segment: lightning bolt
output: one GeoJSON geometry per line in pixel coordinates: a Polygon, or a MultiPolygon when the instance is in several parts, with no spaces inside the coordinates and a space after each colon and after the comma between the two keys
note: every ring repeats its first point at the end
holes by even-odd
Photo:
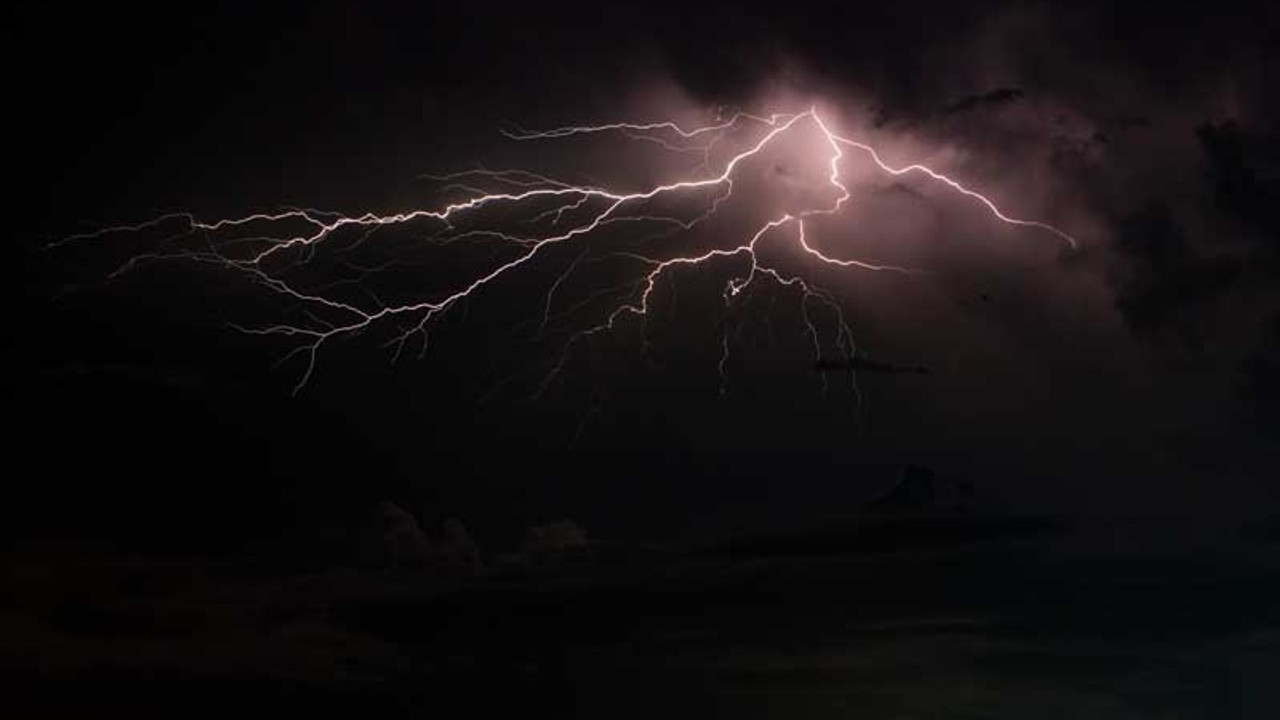
{"type": "MultiPolygon", "coordinates": [[[[52,245],[158,230],[177,223],[182,228],[165,238],[160,251],[133,256],[111,275],[119,275],[149,261],[176,260],[211,264],[233,271],[302,309],[306,321],[233,327],[245,333],[293,338],[299,343],[281,359],[306,358],[293,392],[301,390],[313,375],[322,348],[380,323],[394,326],[393,361],[416,336],[425,354],[433,321],[501,280],[531,268],[558,246],[578,244],[581,248],[544,294],[537,332],[540,337],[553,321],[574,315],[602,297],[610,301],[604,311],[569,334],[538,390],[539,396],[566,368],[576,346],[586,338],[614,329],[624,317],[648,317],[657,282],[676,269],[732,260],[745,261],[746,269],[726,282],[722,296],[727,306],[760,281],[798,290],[804,329],[819,355],[824,341],[809,307],[823,305],[835,319],[834,342],[841,353],[854,354],[853,332],[835,296],[794,272],[762,260],[760,245],[773,240],[789,241],[815,264],[854,271],[920,274],[922,270],[830,256],[810,244],[807,227],[812,218],[838,216],[852,197],[841,168],[851,151],[865,155],[882,172],[892,176],[919,175],[977,203],[999,222],[1050,235],[1074,249],[1077,239],[1051,224],[1010,216],[985,195],[926,165],[891,166],[871,145],[837,134],[813,107],[803,112],[766,115],[739,113],[714,124],[686,129],[671,121],[569,126],[541,131],[503,130],[513,142],[569,141],[583,136],[609,134],[658,145],[663,150],[700,156],[700,162],[682,179],[624,193],[601,185],[572,183],[529,171],[477,169],[427,178],[446,183],[441,192],[460,193],[462,199],[434,208],[390,214],[344,214],[304,208],[291,208],[205,222],[188,213],[167,214],[140,224],[110,227],[61,239],[52,245]],[[712,218],[733,195],[737,170],[789,133],[815,130],[827,149],[825,182],[835,198],[826,204],[789,210],[743,232],[736,243],[662,257],[657,251],[712,218]],[[391,227],[411,228],[426,223],[438,229],[417,240],[423,246],[492,245],[490,262],[446,290],[416,301],[386,303],[365,282],[397,265],[397,260],[368,266],[350,259],[379,230],[391,227]],[[557,293],[570,277],[592,263],[606,260],[636,264],[641,270],[638,281],[597,289],[585,300],[553,314],[557,293]],[[292,276],[325,251],[352,275],[326,285],[309,284],[292,276]],[[628,246],[593,255],[593,240],[612,228],[633,228],[635,241],[651,250],[641,252],[628,246]],[[717,164],[716,153],[743,130],[755,138],[717,164]],[[680,199],[697,207],[693,212],[660,208],[680,199]],[[351,284],[364,293],[354,298],[339,290],[351,284]],[[182,242],[196,237],[201,247],[182,248],[182,242]]],[[[718,365],[723,393],[727,384],[731,341],[726,326],[718,365]]]]}

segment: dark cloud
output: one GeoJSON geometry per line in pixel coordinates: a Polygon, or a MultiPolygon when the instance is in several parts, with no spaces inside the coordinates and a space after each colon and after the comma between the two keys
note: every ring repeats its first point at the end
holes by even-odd
{"type": "Polygon", "coordinates": [[[950,514],[967,510],[973,490],[971,484],[940,477],[931,468],[909,463],[904,469],[897,483],[887,491],[867,504],[866,511],[875,514],[950,514]]]}
{"type": "Polygon", "coordinates": [[[1200,257],[1192,248],[1169,208],[1161,204],[1153,204],[1122,221],[1115,249],[1125,264],[1123,277],[1116,290],[1118,307],[1135,334],[1148,338],[1167,330],[1173,330],[1183,342],[1199,348],[1204,342],[1197,313],[1225,295],[1241,273],[1241,265],[1236,260],[1225,257],[1200,257]]]}
{"type": "Polygon", "coordinates": [[[1271,316],[1263,327],[1258,347],[1242,365],[1239,378],[1238,389],[1249,413],[1249,419],[1255,428],[1274,428],[1280,426],[1280,312],[1271,316]]]}
{"type": "MultiPolygon", "coordinates": [[[[866,375],[867,418],[894,460],[899,450],[1045,467],[1101,434],[1097,410],[1123,388],[1134,418],[1115,432],[1136,448],[1149,421],[1196,413],[1155,402],[1182,395],[1182,377],[1143,377],[1148,360],[1234,332],[1253,343],[1212,378],[1247,377],[1241,396],[1267,397],[1269,351],[1257,344],[1276,243],[1274,154],[1265,132],[1275,49],[1261,41],[1275,24],[1244,12],[1135,8],[1099,3],[903,3],[887,6],[819,1],[750,11],[727,3],[614,11],[611,6],[504,9],[449,5],[314,6],[305,22],[235,9],[189,16],[172,8],[155,16],[168,30],[152,34],[141,10],[92,12],[73,25],[37,3],[23,10],[31,48],[64,47],[78,61],[15,79],[32,111],[16,114],[38,155],[27,215],[63,222],[128,220],[176,207],[215,217],[285,203],[358,211],[420,204],[429,191],[405,179],[484,163],[506,167],[534,158],[550,171],[598,172],[639,184],[670,176],[660,162],[638,177],[630,161],[565,145],[512,148],[495,139],[503,121],[534,127],[628,117],[662,118],[670,105],[692,107],[689,117],[720,104],[767,112],[768,83],[793,89],[792,99],[830,98],[850,128],[885,143],[895,162],[932,161],[996,197],[1014,214],[1053,222],[1080,236],[1085,249],[1070,257],[1032,232],[1010,231],[934,182],[874,176],[851,205],[855,220],[813,234],[834,251],[939,270],[927,279],[858,274],[818,278],[847,296],[860,349],[937,369],[927,379],[866,375]],[[656,76],[677,102],[632,101],[656,76]],[[1073,445],[1035,438],[1070,434],[1073,445]]],[[[287,455],[287,471],[307,478],[337,476],[329,453],[345,453],[354,478],[388,474],[419,485],[425,456],[443,479],[427,483],[493,511],[485,489],[502,483],[508,498],[546,494],[559,477],[578,497],[602,464],[625,464],[594,497],[616,496],[667,474],[669,488],[615,514],[666,516],[744,492],[742,477],[773,477],[805,467],[813,482],[787,490],[793,498],[835,487],[822,469],[870,452],[818,389],[808,339],[791,329],[797,303],[787,292],[761,293],[741,336],[762,347],[734,348],[728,397],[715,396],[722,295],[708,282],[673,276],[652,322],[583,344],[571,380],[587,394],[619,398],[594,415],[567,392],[534,410],[474,406],[474,366],[529,357],[525,349],[446,334],[433,343],[428,361],[388,367],[375,338],[357,352],[325,354],[312,397],[341,408],[325,443],[300,430],[239,445],[287,455]],[[579,447],[601,447],[602,460],[567,466],[552,451],[527,465],[513,443],[564,445],[586,423],[579,447]],[[613,450],[637,452],[652,464],[616,463],[613,450]],[[765,468],[742,449],[777,450],[765,468]],[[312,456],[314,474],[292,468],[312,456]],[[656,373],[653,356],[673,369],[656,373]]],[[[207,363],[216,379],[234,355],[238,374],[287,387],[293,377],[264,371],[275,356],[232,336],[194,336],[190,316],[222,322],[263,307],[248,294],[230,309],[206,278],[190,278],[177,293],[167,286],[119,314],[82,302],[36,328],[26,344],[63,363],[96,348],[107,367],[128,347],[152,368],[207,363]],[[132,319],[162,306],[171,320],[149,326],[132,319]]],[[[468,306],[475,327],[521,303],[506,291],[468,306]]],[[[410,290],[450,270],[429,262],[402,274],[410,290]]],[[[601,508],[627,504],[601,498],[575,515],[596,529],[601,508]]],[[[587,269],[588,256],[556,297],[567,297],[587,269]]],[[[200,444],[189,440],[174,457],[199,457],[200,444]]]]}
{"type": "Polygon", "coordinates": [[[1025,94],[1022,90],[1015,88],[998,88],[987,92],[966,96],[954,102],[943,107],[942,112],[949,115],[961,114],[984,109],[994,109],[1020,101],[1025,98],[1025,94]]]}
{"type": "Polygon", "coordinates": [[[471,577],[485,572],[482,551],[461,522],[453,517],[444,520],[438,542],[433,542],[412,514],[390,501],[381,501],[378,506],[386,526],[383,537],[389,569],[394,574],[410,577],[471,577]]]}
{"type": "Polygon", "coordinates": [[[1280,143],[1250,132],[1234,120],[1221,123],[1207,123],[1198,127],[1196,134],[1204,151],[1206,162],[1206,178],[1212,195],[1225,210],[1257,229],[1264,240],[1272,244],[1280,243],[1280,215],[1276,211],[1280,204],[1280,143]]]}

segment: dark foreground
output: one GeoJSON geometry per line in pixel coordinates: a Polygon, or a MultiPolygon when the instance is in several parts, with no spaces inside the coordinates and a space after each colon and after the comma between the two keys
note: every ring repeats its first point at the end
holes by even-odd
{"type": "Polygon", "coordinates": [[[233,713],[463,713],[472,718],[517,713],[522,717],[941,718],[1274,718],[1280,710],[1280,544],[1245,534],[1174,554],[1124,548],[1120,535],[1084,543],[1053,536],[870,552],[772,552],[760,547],[671,555],[615,567],[569,566],[467,580],[396,580],[377,572],[340,568],[291,573],[266,562],[139,558],[92,559],[27,553],[6,560],[0,650],[15,716],[227,716],[233,713]]]}

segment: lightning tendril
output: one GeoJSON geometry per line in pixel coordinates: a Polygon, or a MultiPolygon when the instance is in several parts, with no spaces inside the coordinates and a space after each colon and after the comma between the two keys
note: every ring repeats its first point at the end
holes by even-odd
{"type": "MultiPolygon", "coordinates": [[[[764,260],[759,247],[768,241],[790,241],[803,257],[823,266],[858,271],[918,274],[920,270],[832,256],[812,245],[807,227],[814,218],[838,216],[853,196],[842,175],[849,153],[860,153],[888,176],[921,176],[976,202],[999,222],[1048,234],[1074,249],[1076,238],[1049,223],[1010,216],[987,196],[926,165],[891,166],[873,146],[836,134],[814,107],[799,113],[764,115],[739,113],[714,124],[686,129],[673,122],[578,125],[539,131],[521,129],[502,131],[511,142],[543,142],[614,133],[670,151],[701,156],[688,177],[626,193],[600,185],[571,183],[532,171],[476,169],[428,178],[445,184],[440,191],[460,194],[463,198],[438,207],[390,214],[346,214],[295,207],[204,222],[188,212],[164,215],[139,224],[115,226],[64,238],[53,245],[182,225],[169,241],[200,236],[202,245],[196,250],[165,243],[160,251],[133,256],[113,273],[113,277],[151,261],[177,259],[212,264],[234,271],[301,309],[299,320],[254,326],[232,325],[243,333],[291,338],[298,343],[281,361],[300,356],[306,360],[293,391],[306,387],[324,346],[383,323],[395,328],[388,345],[397,359],[415,337],[425,353],[433,323],[446,313],[505,278],[533,267],[559,245],[582,245],[544,293],[537,322],[538,337],[552,324],[604,298],[607,306],[568,334],[540,383],[539,395],[565,370],[575,347],[585,338],[614,329],[622,318],[648,316],[658,281],[676,268],[699,266],[726,259],[745,261],[745,270],[726,281],[722,297],[728,305],[759,281],[800,290],[803,325],[819,356],[823,350],[819,326],[808,310],[813,302],[826,307],[835,319],[834,343],[842,353],[854,353],[853,333],[836,298],[801,275],[764,260]],[[834,198],[769,217],[724,246],[669,253],[668,244],[714,217],[732,197],[739,169],[786,136],[805,128],[816,133],[827,150],[825,188],[834,198]],[[367,265],[349,258],[379,230],[397,226],[406,228],[428,222],[435,230],[420,240],[424,246],[494,243],[489,263],[446,290],[409,302],[386,302],[363,282],[391,268],[396,262],[367,265]],[[642,269],[638,281],[598,288],[578,303],[556,309],[558,294],[570,276],[606,259],[634,263],[642,269]],[[291,273],[312,260],[329,243],[349,277],[324,285],[295,280],[291,273]],[[633,230],[639,242],[595,254],[592,239],[616,228],[633,230]],[[718,164],[715,153],[734,142],[730,134],[748,129],[758,135],[718,164]],[[667,206],[690,200],[697,210],[685,213],[667,206]],[[635,244],[665,250],[634,249],[635,244]],[[516,222],[512,213],[526,213],[516,222]]],[[[725,391],[731,343],[726,330],[720,341],[720,390],[725,391]]]]}

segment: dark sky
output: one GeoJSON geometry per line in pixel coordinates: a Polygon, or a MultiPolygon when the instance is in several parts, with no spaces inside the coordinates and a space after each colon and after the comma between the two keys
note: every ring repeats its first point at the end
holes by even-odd
{"type": "MultiPolygon", "coordinates": [[[[21,259],[9,365],[12,465],[21,468],[10,525],[16,535],[69,536],[161,548],[227,549],[285,535],[293,528],[358,522],[373,501],[388,496],[431,516],[458,515],[494,536],[567,514],[601,537],[700,537],[851,513],[913,461],[974,482],[988,510],[1096,515],[1157,514],[1205,526],[1273,503],[1280,397],[1280,227],[1274,215],[1280,179],[1275,87],[1280,85],[1276,11],[1236,3],[1122,10],[1105,3],[788,3],[747,13],[739,4],[558,4],[554,9],[319,2],[290,7],[227,3],[151,9],[19,3],[7,11],[10,245],[21,259]],[[296,365],[272,366],[288,347],[228,330],[226,322],[264,322],[276,306],[242,281],[211,269],[163,262],[104,283],[104,274],[139,252],[127,234],[45,250],[58,237],[184,209],[205,220],[294,205],[357,213],[429,205],[440,198],[419,174],[520,164],[644,183],[670,169],[642,163],[644,148],[513,147],[498,131],[733,107],[770,113],[769,102],[821,101],[910,161],[921,154],[1081,239],[1077,252],[1002,227],[929,186],[875,184],[848,237],[881,260],[927,264],[929,277],[828,273],[813,276],[839,299],[862,350],[881,360],[930,366],[932,375],[863,374],[861,411],[839,383],[823,394],[793,303],[781,290],[726,313],[718,295],[728,271],[678,274],[645,335],[632,323],[575,355],[557,386],[537,403],[519,382],[494,389],[495,379],[545,369],[554,354],[515,335],[532,286],[501,287],[441,322],[428,357],[392,363],[373,337],[326,349],[313,381],[295,398],[296,365]],[[724,326],[736,342],[724,393],[716,369],[724,326]]],[[[422,282],[447,282],[448,268],[426,263],[422,282]]]]}

